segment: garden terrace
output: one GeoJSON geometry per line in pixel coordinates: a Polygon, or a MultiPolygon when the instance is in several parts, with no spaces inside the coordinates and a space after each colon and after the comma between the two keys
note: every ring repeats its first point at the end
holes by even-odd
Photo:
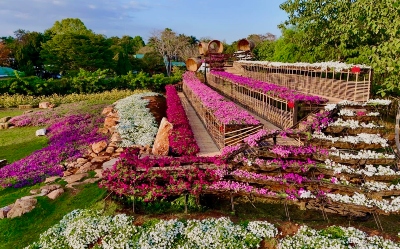
{"type": "Polygon", "coordinates": [[[200,80],[191,72],[186,72],[183,77],[183,92],[195,110],[213,139],[219,148],[239,143],[248,136],[255,133],[263,127],[259,120],[255,119],[251,114],[235,105],[233,102],[227,100],[207,86],[200,82],[200,80]]]}
{"type": "Polygon", "coordinates": [[[288,88],[256,80],[246,77],[239,76],[226,72],[211,72],[208,76],[208,84],[230,99],[261,116],[277,126],[281,128],[289,128],[295,125],[298,121],[304,117],[312,110],[311,105],[318,105],[326,102],[329,100],[316,96],[306,95],[288,88]]]}
{"type": "Polygon", "coordinates": [[[255,79],[272,83],[283,86],[306,93],[319,95],[333,98],[364,102],[369,99],[372,71],[370,67],[363,65],[355,65],[336,62],[312,63],[285,63],[275,62],[253,61],[236,61],[233,66],[243,75],[255,79]]]}

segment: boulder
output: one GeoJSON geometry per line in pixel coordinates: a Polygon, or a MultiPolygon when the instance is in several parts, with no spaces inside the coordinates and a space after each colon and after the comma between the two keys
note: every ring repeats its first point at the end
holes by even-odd
{"type": "Polygon", "coordinates": [[[118,143],[114,142],[110,142],[108,146],[111,147],[118,148],[118,143]]]}
{"type": "Polygon", "coordinates": [[[44,109],[51,108],[51,106],[50,102],[42,102],[40,103],[39,104],[39,108],[44,109]]]}
{"type": "Polygon", "coordinates": [[[98,131],[99,133],[106,134],[109,132],[108,128],[99,128],[98,131]]]}
{"type": "Polygon", "coordinates": [[[37,130],[36,131],[36,136],[42,136],[46,135],[46,131],[47,132],[45,128],[37,130]]]}
{"type": "Polygon", "coordinates": [[[84,164],[89,161],[87,160],[89,159],[84,158],[79,158],[75,161],[80,164],[84,164]]]}
{"type": "Polygon", "coordinates": [[[1,159],[0,162],[0,167],[3,167],[7,165],[7,160],[5,159],[1,159]]]}
{"type": "Polygon", "coordinates": [[[108,144],[107,142],[103,140],[104,141],[102,141],[92,144],[92,146],[91,146],[94,153],[98,153],[102,151],[106,148],[108,144]]]}
{"type": "Polygon", "coordinates": [[[11,204],[11,205],[6,206],[2,208],[0,208],[0,219],[8,218],[7,217],[7,215],[10,210],[11,210],[14,205],[15,204],[11,204]]]}
{"type": "Polygon", "coordinates": [[[104,127],[107,128],[115,126],[119,123],[118,122],[119,119],[115,117],[106,117],[104,123],[104,127]]]}
{"type": "Polygon", "coordinates": [[[118,133],[113,133],[110,140],[112,142],[121,142],[122,140],[122,139],[118,133]]]}
{"type": "Polygon", "coordinates": [[[100,179],[103,178],[103,174],[104,170],[102,169],[96,169],[94,170],[96,173],[97,174],[93,177],[100,178],[100,179]]]}
{"type": "Polygon", "coordinates": [[[96,156],[98,157],[94,157],[91,161],[91,163],[102,163],[110,159],[110,157],[108,156],[96,156]]]}
{"type": "Polygon", "coordinates": [[[86,173],[97,168],[97,166],[92,164],[91,162],[88,162],[86,163],[76,171],[76,174],[85,173],[86,173]]]}
{"type": "Polygon", "coordinates": [[[61,185],[57,184],[53,184],[51,185],[47,185],[40,188],[41,193],[45,195],[46,195],[51,192],[60,188],[61,188],[61,185]]]}
{"type": "Polygon", "coordinates": [[[53,177],[49,177],[45,179],[45,183],[52,183],[56,181],[56,180],[60,178],[59,176],[51,176],[53,177]]]}
{"type": "Polygon", "coordinates": [[[117,153],[122,153],[124,150],[124,148],[119,148],[114,151],[117,153]]]}
{"type": "Polygon", "coordinates": [[[86,179],[81,183],[85,184],[94,183],[100,180],[100,178],[89,178],[87,179],[86,179]]]}
{"type": "Polygon", "coordinates": [[[58,188],[60,189],[57,189],[51,192],[47,195],[47,197],[54,200],[55,199],[61,195],[63,192],[64,194],[64,189],[62,188],[58,188]]]}
{"type": "Polygon", "coordinates": [[[7,122],[3,122],[5,123],[0,123],[0,130],[3,129],[8,129],[9,125],[7,122]]]}
{"type": "Polygon", "coordinates": [[[32,110],[27,110],[23,112],[23,114],[32,113],[34,111],[32,110]]]}
{"type": "Polygon", "coordinates": [[[167,156],[169,151],[169,138],[168,138],[172,131],[173,125],[164,117],[162,120],[158,131],[156,137],[153,147],[152,152],[155,155],[160,155],[167,156]]]}
{"type": "Polygon", "coordinates": [[[112,106],[108,106],[104,108],[101,114],[104,115],[106,115],[113,111],[113,107],[112,106]]]}
{"type": "Polygon", "coordinates": [[[33,189],[29,191],[31,193],[29,194],[35,195],[39,194],[41,192],[40,189],[33,189]]]}
{"type": "Polygon", "coordinates": [[[7,214],[7,218],[13,218],[21,216],[24,214],[29,212],[34,209],[37,202],[37,200],[33,198],[31,199],[18,199],[15,203],[11,209],[7,214]]]}
{"type": "Polygon", "coordinates": [[[0,118],[0,123],[4,123],[8,122],[11,118],[10,116],[5,116],[7,117],[0,118]]]}
{"type": "Polygon", "coordinates": [[[113,167],[112,166],[120,159],[116,158],[114,158],[106,162],[104,162],[102,166],[103,170],[109,169],[113,167]]]}
{"type": "Polygon", "coordinates": [[[63,174],[64,177],[69,176],[73,174],[71,171],[64,171],[63,174]]]}
{"type": "Polygon", "coordinates": [[[113,153],[114,153],[115,148],[113,147],[107,147],[106,149],[106,153],[112,154],[113,153]]]}
{"type": "Polygon", "coordinates": [[[65,177],[64,180],[68,183],[72,183],[80,181],[85,177],[89,176],[88,175],[87,173],[82,173],[80,174],[76,174],[65,177]]]}

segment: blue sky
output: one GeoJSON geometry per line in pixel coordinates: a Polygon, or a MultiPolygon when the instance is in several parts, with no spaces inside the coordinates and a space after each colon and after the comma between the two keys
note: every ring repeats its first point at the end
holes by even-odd
{"type": "Polygon", "coordinates": [[[213,39],[224,40],[229,43],[246,37],[250,34],[264,34],[268,32],[280,36],[280,31],[276,26],[287,19],[287,14],[278,7],[285,0],[157,0],[37,0],[0,0],[0,36],[12,36],[14,31],[18,29],[41,32],[51,27],[55,21],[67,18],[80,18],[87,27],[97,33],[106,35],[107,37],[128,35],[132,36],[141,35],[146,43],[148,38],[155,31],[170,28],[177,33],[195,36],[197,38],[208,37],[213,39]]]}

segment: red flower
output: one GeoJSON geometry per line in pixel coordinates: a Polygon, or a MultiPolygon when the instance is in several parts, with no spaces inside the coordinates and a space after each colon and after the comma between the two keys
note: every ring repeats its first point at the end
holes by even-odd
{"type": "Polygon", "coordinates": [[[351,68],[351,72],[354,73],[360,73],[361,72],[361,68],[357,66],[355,66],[351,68]]]}
{"type": "Polygon", "coordinates": [[[293,101],[290,101],[286,104],[288,104],[288,107],[292,109],[292,107],[293,109],[295,105],[293,101]]]}

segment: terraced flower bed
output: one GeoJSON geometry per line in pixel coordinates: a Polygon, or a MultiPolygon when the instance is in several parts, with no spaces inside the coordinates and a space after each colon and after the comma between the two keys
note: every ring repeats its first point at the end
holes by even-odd
{"type": "Polygon", "coordinates": [[[220,149],[221,148],[238,143],[248,136],[254,134],[264,126],[261,123],[246,111],[238,107],[232,102],[227,100],[207,86],[200,82],[192,72],[186,72],[183,77],[183,91],[207,129],[213,139],[220,149]]]}

